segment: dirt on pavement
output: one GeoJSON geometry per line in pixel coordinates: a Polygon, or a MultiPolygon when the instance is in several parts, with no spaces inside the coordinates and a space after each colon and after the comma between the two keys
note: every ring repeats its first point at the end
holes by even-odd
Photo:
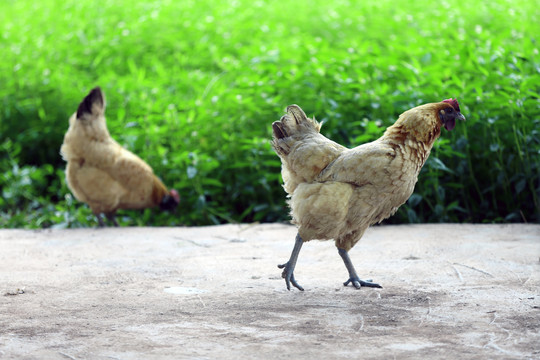
{"type": "Polygon", "coordinates": [[[296,279],[307,291],[287,290],[276,265],[287,261],[293,246],[296,231],[293,226],[276,224],[179,228],[118,228],[63,230],[0,230],[0,359],[231,359],[246,358],[269,359],[317,358],[340,359],[463,359],[540,359],[540,225],[428,225],[380,226],[369,229],[350,254],[360,276],[380,283],[384,289],[343,287],[347,272],[332,242],[311,241],[302,248],[295,273],[296,279]]]}

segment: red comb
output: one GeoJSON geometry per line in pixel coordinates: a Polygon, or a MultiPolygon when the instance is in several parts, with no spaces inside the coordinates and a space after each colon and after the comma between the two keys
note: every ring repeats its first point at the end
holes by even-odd
{"type": "Polygon", "coordinates": [[[460,112],[459,104],[458,103],[457,99],[455,99],[449,98],[451,99],[446,99],[441,102],[449,103],[453,108],[459,112],[460,112]]]}

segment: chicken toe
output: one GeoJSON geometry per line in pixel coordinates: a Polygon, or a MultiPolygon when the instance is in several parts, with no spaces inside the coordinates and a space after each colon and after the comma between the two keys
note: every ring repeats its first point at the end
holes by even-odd
{"type": "Polygon", "coordinates": [[[344,286],[348,286],[349,283],[353,283],[352,284],[356,289],[360,289],[362,287],[368,287],[381,288],[383,287],[376,283],[371,282],[373,281],[371,280],[362,280],[357,277],[354,278],[352,277],[345,282],[344,281],[344,286]]]}
{"type": "Polygon", "coordinates": [[[278,264],[278,268],[283,268],[282,277],[285,279],[286,283],[287,289],[290,290],[290,284],[297,288],[301,291],[304,291],[304,288],[300,285],[298,283],[295,279],[293,269],[294,271],[294,266],[291,266],[291,262],[287,262],[287,263],[279,265],[278,264]]]}
{"type": "Polygon", "coordinates": [[[346,267],[349,273],[349,278],[345,283],[344,281],[344,286],[348,286],[350,282],[356,289],[360,289],[361,287],[365,287],[382,288],[382,286],[376,283],[373,283],[372,280],[361,280],[358,276],[350,258],[347,251],[343,249],[338,248],[339,255],[341,256],[346,267]]]}

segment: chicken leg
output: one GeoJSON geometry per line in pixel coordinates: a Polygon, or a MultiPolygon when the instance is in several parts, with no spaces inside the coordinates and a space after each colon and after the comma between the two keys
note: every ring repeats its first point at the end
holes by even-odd
{"type": "Polygon", "coordinates": [[[104,228],[106,226],[104,222],[100,213],[99,213],[95,214],[95,215],[98,221],[98,227],[100,228],[104,228]]]}
{"type": "MultiPolygon", "coordinates": [[[[119,225],[115,217],[115,214],[113,213],[105,213],[106,218],[113,223],[115,227],[118,227],[119,225]]],[[[106,226],[104,222],[100,213],[96,214],[95,215],[98,221],[98,227],[102,228],[106,226]]]]}
{"type": "Polygon", "coordinates": [[[290,284],[297,288],[301,291],[304,291],[304,288],[297,283],[294,277],[294,271],[299,253],[303,244],[303,241],[299,234],[297,234],[295,244],[290,258],[288,262],[284,264],[278,265],[278,268],[283,269],[282,276],[286,280],[287,289],[290,290],[290,284]]]}
{"type": "Polygon", "coordinates": [[[349,278],[344,284],[346,287],[350,282],[356,289],[360,289],[362,286],[366,287],[383,288],[380,285],[369,280],[364,281],[359,278],[354,267],[346,250],[338,248],[339,255],[341,256],[346,267],[349,273],[349,278]]]}
{"type": "Polygon", "coordinates": [[[115,217],[115,212],[111,212],[109,213],[105,213],[105,215],[109,221],[111,221],[114,225],[115,227],[119,227],[119,225],[115,217]]]}

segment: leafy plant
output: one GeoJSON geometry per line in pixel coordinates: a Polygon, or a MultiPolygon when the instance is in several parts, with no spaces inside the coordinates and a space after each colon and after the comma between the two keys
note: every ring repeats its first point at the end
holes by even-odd
{"type": "Polygon", "coordinates": [[[3,49],[0,67],[0,185],[3,196],[0,200],[0,218],[2,227],[95,226],[96,222],[87,206],[74,200],[66,186],[59,149],[70,117],[85,94],[97,84],[104,88],[108,103],[107,116],[110,133],[120,143],[146,160],[167,185],[179,190],[183,204],[173,215],[153,210],[120,212],[119,221],[124,225],[201,225],[227,222],[282,221],[289,217],[280,183],[280,161],[271,149],[271,123],[279,118],[288,104],[296,103],[323,122],[323,134],[350,147],[377,138],[404,110],[420,104],[457,96],[467,121],[448,134],[444,130],[419,178],[413,197],[388,222],[487,222],[540,221],[540,65],[538,43],[539,10],[535,1],[512,2],[508,0],[456,2],[404,1],[351,2],[346,0],[278,2],[236,0],[228,2],[193,1],[105,2],[44,0],[39,2],[24,0],[0,3],[0,45],[3,49]]]}

